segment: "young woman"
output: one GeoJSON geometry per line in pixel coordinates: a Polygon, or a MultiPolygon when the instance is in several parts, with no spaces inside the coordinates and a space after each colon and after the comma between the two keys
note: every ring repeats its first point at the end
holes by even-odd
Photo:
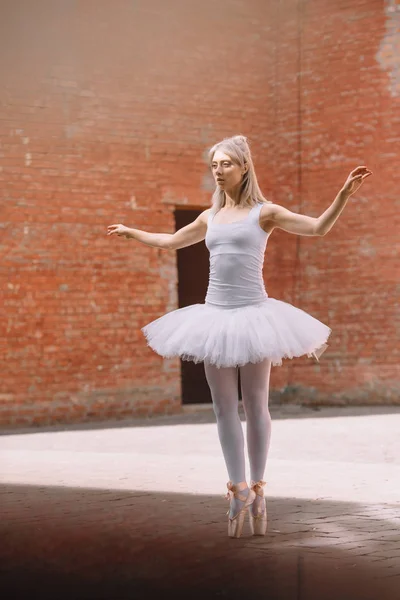
{"type": "Polygon", "coordinates": [[[281,365],[283,357],[291,359],[305,354],[318,360],[325,348],[331,329],[307,313],[285,302],[268,297],[263,281],[262,270],[265,250],[269,236],[276,227],[293,234],[308,236],[323,236],[332,228],[345,206],[348,199],[372,172],[362,165],[352,171],[330,207],[318,218],[297,214],[265,199],[258,184],[248,143],[244,136],[235,136],[224,140],[211,147],[209,154],[210,166],[216,185],[211,208],[203,211],[195,221],[173,234],[150,233],[116,224],[108,226],[108,235],[124,236],[154,247],[176,250],[204,240],[210,253],[210,277],[205,303],[192,305],[169,312],[142,328],[149,346],[163,357],[179,356],[183,359],[204,363],[206,379],[210,388],[221,446],[229,477],[227,496],[230,500],[228,531],[229,537],[240,537],[246,512],[249,512],[251,530],[254,535],[266,535],[267,515],[264,493],[264,475],[270,439],[271,421],[268,406],[269,382],[271,365],[281,365]],[[244,437],[238,410],[238,369],[240,369],[242,398],[247,424],[247,446],[250,469],[250,486],[246,483],[245,470],[244,437]]]}

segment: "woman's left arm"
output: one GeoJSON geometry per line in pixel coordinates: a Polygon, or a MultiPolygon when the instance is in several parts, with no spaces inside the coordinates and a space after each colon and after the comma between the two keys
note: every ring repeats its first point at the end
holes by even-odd
{"type": "Polygon", "coordinates": [[[348,198],[357,191],[365,179],[373,173],[366,166],[360,166],[353,170],[349,175],[344,185],[339,192],[333,202],[323,214],[317,218],[295,213],[279,205],[272,205],[266,210],[265,219],[274,226],[282,229],[287,232],[305,236],[324,236],[331,229],[346,205],[348,198]]]}

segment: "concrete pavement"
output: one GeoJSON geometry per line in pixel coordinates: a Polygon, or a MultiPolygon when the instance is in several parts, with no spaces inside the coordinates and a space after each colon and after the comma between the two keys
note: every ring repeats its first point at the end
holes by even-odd
{"type": "Polygon", "coordinates": [[[332,408],[317,410],[298,406],[272,407],[273,433],[266,475],[268,499],[269,529],[266,538],[252,538],[247,527],[240,541],[226,537],[227,502],[223,499],[227,477],[217,436],[214,414],[210,408],[190,407],[181,415],[119,422],[8,432],[0,437],[2,511],[1,584],[15,598],[30,598],[34,590],[42,598],[98,599],[153,598],[168,592],[175,598],[243,598],[250,594],[262,598],[297,599],[397,599],[400,595],[400,515],[399,504],[400,478],[400,407],[332,408]]]}

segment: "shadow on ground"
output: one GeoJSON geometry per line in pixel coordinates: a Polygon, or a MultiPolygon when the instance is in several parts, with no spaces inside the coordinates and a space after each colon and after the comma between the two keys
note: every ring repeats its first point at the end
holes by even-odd
{"type": "MultiPolygon", "coordinates": [[[[0,430],[0,436],[30,434],[45,432],[78,431],[107,429],[114,428],[151,427],[171,425],[216,423],[215,415],[211,404],[205,405],[192,405],[184,406],[180,412],[173,414],[155,415],[151,416],[100,421],[83,420],[78,423],[56,424],[45,426],[14,427],[8,426],[0,430]]],[[[389,405],[377,406],[322,407],[298,405],[270,405],[272,420],[293,419],[350,417],[359,416],[400,414],[400,406],[389,405]]],[[[244,421],[243,403],[239,402],[239,414],[244,421]]]]}
{"type": "Polygon", "coordinates": [[[367,516],[363,506],[347,503],[274,498],[269,500],[269,534],[264,538],[251,537],[247,528],[240,540],[228,539],[225,513],[227,504],[223,497],[65,488],[4,485],[1,489],[3,518],[0,526],[2,543],[0,552],[2,597],[20,600],[31,598],[66,600],[138,600],[162,598],[165,594],[174,599],[241,599],[252,598],[274,600],[396,600],[399,587],[399,569],[382,554],[383,533],[389,530],[390,540],[396,535],[390,522],[379,513],[367,516]],[[352,531],[359,542],[346,547],[342,543],[343,535],[352,531]],[[321,505],[328,518],[321,519],[321,505]]]}

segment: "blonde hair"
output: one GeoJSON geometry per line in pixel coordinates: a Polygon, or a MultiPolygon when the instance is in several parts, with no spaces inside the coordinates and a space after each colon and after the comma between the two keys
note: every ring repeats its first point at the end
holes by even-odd
{"type": "MultiPolygon", "coordinates": [[[[247,165],[247,171],[244,173],[240,189],[238,205],[243,207],[252,206],[257,202],[271,203],[271,201],[266,199],[262,193],[258,183],[248,141],[246,137],[241,135],[237,135],[232,137],[226,138],[214,145],[209,151],[208,157],[209,159],[209,166],[211,167],[215,152],[219,150],[227,154],[233,162],[243,168],[247,165]]],[[[225,192],[217,186],[212,197],[212,209],[216,212],[224,206],[226,201],[225,192]]]]}

